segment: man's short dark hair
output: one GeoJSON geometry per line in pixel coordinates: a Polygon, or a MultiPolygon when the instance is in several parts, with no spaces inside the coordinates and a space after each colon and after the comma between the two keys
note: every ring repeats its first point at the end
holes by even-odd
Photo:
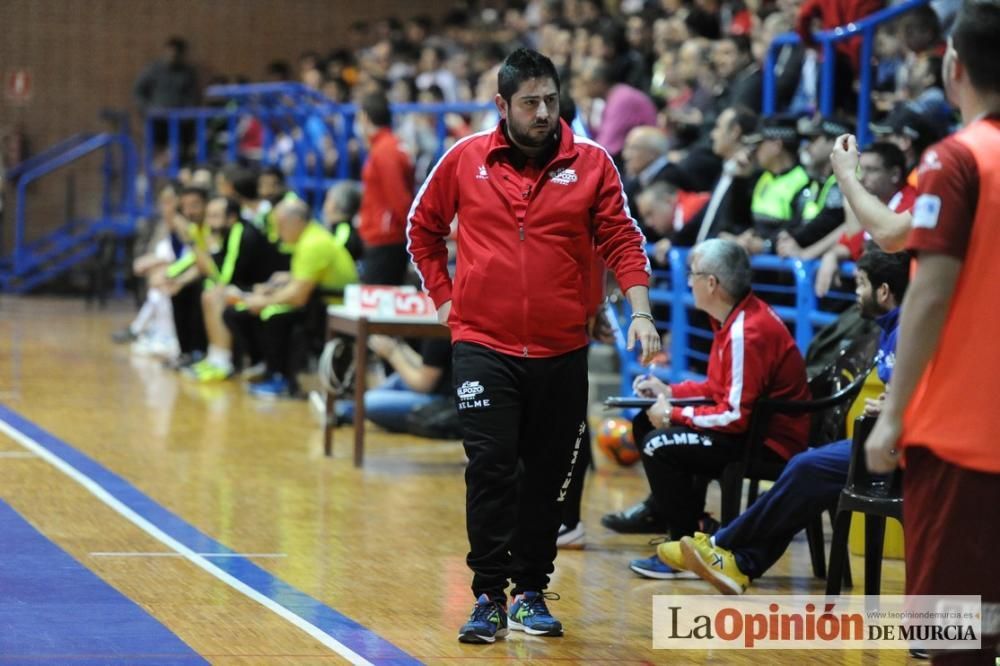
{"type": "Polygon", "coordinates": [[[283,81],[291,80],[292,77],[290,65],[285,61],[281,60],[276,60],[269,63],[267,67],[267,72],[270,77],[276,80],[283,81]]]}
{"type": "Polygon", "coordinates": [[[720,41],[732,41],[738,52],[751,58],[752,60],[752,41],[747,35],[737,34],[731,34],[723,37],[720,41]]]}
{"type": "Polygon", "coordinates": [[[189,185],[184,187],[178,192],[179,197],[190,195],[195,195],[202,199],[202,201],[207,203],[209,196],[208,191],[204,188],[197,186],[189,185]]]}
{"type": "Polygon", "coordinates": [[[911,255],[907,252],[887,253],[875,247],[870,247],[858,260],[856,266],[857,270],[865,272],[873,288],[876,289],[883,284],[887,285],[897,304],[901,304],[909,283],[911,255]]]}
{"type": "Polygon", "coordinates": [[[284,172],[276,165],[272,165],[263,168],[260,173],[260,177],[266,175],[275,177],[280,184],[285,184],[286,180],[284,172]]]}
{"type": "Polygon", "coordinates": [[[238,221],[241,216],[241,204],[236,200],[229,197],[222,197],[226,203],[225,212],[225,218],[228,220],[232,218],[237,218],[238,221]]]}
{"type": "Polygon", "coordinates": [[[227,181],[231,184],[236,194],[244,199],[253,200],[257,199],[258,195],[258,174],[251,168],[236,164],[229,164],[224,167],[222,172],[227,181]]]}
{"type": "Polygon", "coordinates": [[[184,38],[177,36],[172,36],[165,42],[165,46],[173,50],[180,55],[186,54],[188,46],[187,42],[184,38]]]}
{"type": "Polygon", "coordinates": [[[392,123],[392,115],[387,96],[382,92],[373,92],[364,96],[361,103],[361,107],[372,123],[377,127],[390,127],[392,123]]]}
{"type": "Polygon", "coordinates": [[[734,113],[733,122],[738,125],[741,131],[741,136],[753,133],[759,124],[759,116],[751,109],[743,105],[737,105],[731,107],[734,113]]]}
{"type": "Polygon", "coordinates": [[[928,38],[932,42],[936,42],[940,41],[941,35],[941,26],[940,19],[934,8],[929,5],[922,5],[912,9],[902,17],[901,22],[904,27],[904,31],[909,30],[919,30],[925,32],[928,38]]]}
{"type": "Polygon", "coordinates": [[[558,92],[560,88],[560,82],[557,70],[550,59],[536,51],[524,48],[519,48],[506,57],[500,68],[498,74],[498,91],[501,97],[509,103],[523,82],[531,79],[544,78],[552,79],[558,92]]]}
{"type": "Polygon", "coordinates": [[[862,152],[876,154],[881,158],[883,167],[887,170],[897,169],[899,174],[900,180],[904,179],[906,175],[906,158],[903,152],[893,143],[882,141],[878,141],[873,143],[862,152]]]}
{"type": "Polygon", "coordinates": [[[952,32],[952,40],[960,60],[968,73],[972,85],[977,89],[985,92],[1000,93],[1000,69],[997,65],[1000,60],[1000,2],[996,0],[966,0],[959,13],[952,32]]]}

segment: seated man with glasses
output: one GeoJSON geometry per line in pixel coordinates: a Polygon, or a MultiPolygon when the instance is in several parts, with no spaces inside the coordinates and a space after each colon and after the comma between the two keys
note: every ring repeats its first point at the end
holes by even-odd
{"type": "MultiPolygon", "coordinates": [[[[814,516],[835,505],[845,483],[851,458],[852,440],[846,439],[827,444],[821,442],[791,459],[771,488],[736,519],[713,535],[697,532],[694,536],[659,544],[655,556],[632,562],[630,568],[644,577],[660,578],[662,572],[675,573],[682,569],[691,571],[713,585],[723,594],[743,594],[752,579],[758,579],[781,558],[796,534],[805,528],[814,516]]],[[[856,298],[861,317],[875,321],[881,330],[875,364],[877,375],[886,388],[879,398],[865,400],[865,415],[877,416],[887,393],[894,365],[900,306],[908,286],[910,257],[907,253],[888,254],[872,247],[857,261],[856,298]]]]}
{"type": "MultiPolygon", "coordinates": [[[[658,399],[654,405],[633,420],[633,433],[636,443],[641,445],[641,457],[651,491],[650,498],[623,513],[605,516],[604,524],[630,521],[649,528],[617,531],[668,531],[674,541],[694,533],[704,509],[705,488],[695,477],[718,477],[728,463],[742,458],[751,415],[755,402],[765,395],[778,399],[804,400],[809,398],[804,361],[784,322],[751,291],[751,269],[747,252],[733,241],[712,238],[696,246],[690,253],[688,279],[696,308],[708,314],[714,333],[705,382],[687,381],[669,385],[649,376],[636,380],[637,393],[658,399]],[[695,406],[671,405],[671,399],[703,398],[706,404],[695,406]]],[[[805,448],[809,425],[809,415],[777,415],[771,420],[764,455],[785,461],[805,448]]],[[[673,577],[674,571],[661,571],[663,578],[673,577]]]]}

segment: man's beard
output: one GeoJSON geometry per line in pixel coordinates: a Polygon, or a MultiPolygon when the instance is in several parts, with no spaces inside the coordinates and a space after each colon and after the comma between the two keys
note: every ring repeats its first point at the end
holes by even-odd
{"type": "Polygon", "coordinates": [[[537,127],[533,124],[525,130],[513,123],[508,118],[507,129],[512,140],[519,145],[528,148],[540,148],[545,146],[553,140],[554,136],[554,127],[545,126],[549,131],[542,135],[538,136],[533,136],[530,131],[537,127]]]}
{"type": "Polygon", "coordinates": [[[873,320],[885,313],[880,310],[873,297],[869,299],[859,300],[857,304],[862,318],[868,320],[873,320]]]}

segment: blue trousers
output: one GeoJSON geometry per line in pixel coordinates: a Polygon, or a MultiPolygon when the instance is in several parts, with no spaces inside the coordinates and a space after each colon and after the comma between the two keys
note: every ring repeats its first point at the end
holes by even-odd
{"type": "MultiPolygon", "coordinates": [[[[422,406],[439,398],[439,395],[419,392],[409,389],[398,374],[394,373],[376,388],[367,390],[364,395],[366,418],[382,428],[392,432],[406,432],[408,415],[414,408],[422,406]]],[[[338,415],[341,419],[353,422],[354,402],[349,400],[341,400],[336,407],[338,415]]]]}
{"type": "Polygon", "coordinates": [[[852,445],[851,440],[844,440],[808,450],[791,458],[782,473],[771,488],[733,522],[718,531],[715,536],[716,544],[733,552],[740,570],[751,578],[758,578],[782,556],[795,534],[804,529],[815,515],[835,506],[847,477],[852,445]]]}

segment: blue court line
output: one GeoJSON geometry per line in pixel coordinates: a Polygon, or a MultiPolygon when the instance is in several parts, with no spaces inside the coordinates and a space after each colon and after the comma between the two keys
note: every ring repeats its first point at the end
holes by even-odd
{"type": "Polygon", "coordinates": [[[140,663],[145,664],[208,664],[205,660],[150,614],[100,578],[47,538],[0,498],[0,652],[0,662],[11,660],[69,662],[76,664],[140,663]]]}
{"type": "MultiPolygon", "coordinates": [[[[243,556],[212,559],[210,564],[312,625],[364,660],[376,664],[419,664],[419,661],[363,626],[278,578],[243,556]]],[[[0,420],[8,426],[91,480],[110,496],[169,537],[193,552],[236,554],[233,550],[213,539],[162,506],[129,483],[80,451],[5,406],[0,404],[0,420]]]]}

